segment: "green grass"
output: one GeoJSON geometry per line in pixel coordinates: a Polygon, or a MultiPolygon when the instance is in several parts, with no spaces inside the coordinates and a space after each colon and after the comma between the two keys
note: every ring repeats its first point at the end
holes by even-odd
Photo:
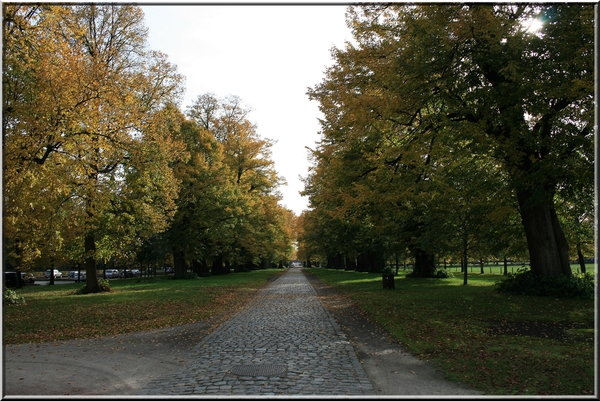
{"type": "MultiPolygon", "coordinates": [[[[502,276],[492,273],[479,274],[479,267],[474,267],[467,286],[463,286],[463,276],[457,273],[453,279],[410,279],[402,269],[395,280],[396,290],[383,290],[381,275],[325,269],[308,269],[317,277],[351,297],[358,305],[419,357],[437,364],[449,379],[468,383],[490,395],[594,395],[594,341],[565,342],[544,338],[488,334],[487,329],[490,320],[594,323],[594,300],[561,299],[504,295],[493,290],[492,285],[502,276]]],[[[4,305],[3,331],[5,344],[33,343],[123,334],[195,322],[224,313],[231,313],[244,305],[269,279],[282,272],[279,268],[188,280],[175,280],[164,276],[110,280],[111,292],[78,296],[75,292],[83,283],[26,286],[15,291],[26,298],[26,305],[4,305]]],[[[595,334],[593,330],[584,327],[571,331],[588,338],[595,334]]]]}
{"type": "Polygon", "coordinates": [[[408,271],[403,271],[396,277],[394,290],[383,290],[381,275],[339,270],[313,268],[308,271],[323,281],[345,294],[419,358],[433,362],[445,373],[448,379],[467,383],[489,395],[594,395],[595,367],[593,329],[577,330],[586,340],[566,342],[554,339],[511,335],[491,335],[487,329],[493,321],[522,321],[582,323],[593,326],[595,300],[563,299],[504,295],[495,291],[492,285],[503,277],[497,274],[469,274],[467,286],[463,285],[463,277],[459,273],[450,279],[418,279],[404,277],[408,271]]]}
{"type": "Polygon", "coordinates": [[[78,295],[75,291],[83,287],[83,283],[26,286],[15,291],[26,299],[26,305],[4,305],[3,337],[6,344],[33,343],[114,335],[154,329],[195,322],[223,313],[230,312],[243,305],[273,276],[283,271],[279,269],[267,269],[242,273],[205,277],[189,280],[158,276],[154,278],[133,278],[109,280],[111,291],[94,294],[78,295]]]}

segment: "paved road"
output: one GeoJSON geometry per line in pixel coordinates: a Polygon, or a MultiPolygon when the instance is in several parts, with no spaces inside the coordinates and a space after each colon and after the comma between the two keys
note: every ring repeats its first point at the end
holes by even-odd
{"type": "Polygon", "coordinates": [[[347,340],[333,317],[324,307],[316,296],[315,291],[299,269],[291,269],[256,296],[248,307],[226,322],[195,347],[190,362],[173,373],[157,378],[148,384],[139,394],[149,395],[353,395],[376,395],[373,387],[361,365],[352,346],[347,340]]]}

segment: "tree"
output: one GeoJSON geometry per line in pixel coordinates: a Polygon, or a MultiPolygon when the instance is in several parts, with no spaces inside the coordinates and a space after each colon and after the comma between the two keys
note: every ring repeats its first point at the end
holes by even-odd
{"type": "Polygon", "coordinates": [[[571,254],[577,255],[577,259],[580,271],[586,274],[585,254],[590,255],[594,255],[594,210],[593,201],[594,197],[593,188],[590,186],[577,193],[571,193],[568,197],[559,198],[559,206],[557,212],[559,218],[565,230],[565,234],[569,241],[571,254]]]}
{"type": "Polygon", "coordinates": [[[456,159],[445,161],[445,165],[438,179],[443,188],[432,213],[438,218],[434,225],[437,229],[438,241],[443,242],[447,250],[460,249],[460,257],[465,286],[468,282],[468,273],[467,269],[470,253],[482,255],[492,255],[493,241],[504,228],[497,226],[506,224],[508,215],[514,210],[509,206],[510,193],[502,176],[496,168],[492,158],[482,153],[459,156],[456,151],[450,153],[456,159]]]}
{"type": "Polygon", "coordinates": [[[278,261],[291,251],[291,236],[286,235],[284,211],[278,204],[280,196],[276,189],[282,182],[274,169],[270,151],[272,141],[259,137],[255,125],[248,120],[249,110],[236,95],[220,99],[211,94],[203,94],[185,111],[189,120],[182,125],[181,132],[191,156],[189,162],[178,165],[177,174],[184,183],[178,201],[179,207],[173,226],[170,230],[176,263],[176,274],[184,274],[188,260],[199,270],[207,274],[209,261],[212,261],[211,274],[223,274],[235,269],[249,268],[273,261],[278,261]]]}
{"type": "Polygon", "coordinates": [[[9,217],[19,216],[25,206],[17,200],[30,190],[21,185],[26,177],[35,176],[42,168],[51,170],[46,177],[61,183],[61,187],[47,183],[41,185],[38,192],[29,193],[35,208],[44,197],[57,200],[55,206],[71,206],[70,221],[76,221],[84,241],[88,292],[99,291],[96,275],[96,260],[100,252],[111,253],[96,247],[105,230],[124,228],[123,219],[134,224],[136,233],[125,237],[130,238],[162,230],[173,211],[172,197],[177,188],[168,164],[182,155],[181,146],[170,139],[171,132],[161,129],[169,117],[169,105],[180,101],[182,79],[163,54],[148,50],[142,10],[138,7],[113,5],[35,6],[8,6],[3,9],[5,15],[4,32],[6,58],[3,80],[7,94],[4,104],[3,133],[6,156],[4,170],[7,181],[7,199],[16,200],[11,206],[9,217]]]}
{"type": "Polygon", "coordinates": [[[210,132],[200,127],[193,121],[186,120],[182,115],[179,133],[190,155],[189,160],[180,162],[174,166],[175,173],[182,184],[177,199],[177,211],[168,232],[169,243],[173,252],[175,276],[180,277],[185,276],[188,261],[194,264],[198,274],[208,274],[208,260],[215,256],[216,249],[224,250],[228,247],[231,228],[236,222],[237,197],[234,187],[228,179],[230,175],[229,169],[224,163],[223,147],[210,132]]]}
{"type": "MultiPolygon", "coordinates": [[[[567,190],[588,186],[592,169],[593,79],[593,7],[586,5],[495,5],[481,4],[431,5],[360,5],[349,9],[348,25],[352,28],[355,42],[332,52],[336,63],[327,70],[327,78],[308,94],[319,102],[324,115],[323,132],[331,143],[350,154],[350,148],[361,152],[364,163],[363,176],[382,176],[386,166],[402,173],[403,184],[412,174],[415,183],[389,192],[416,213],[399,217],[411,232],[425,232],[425,224],[428,193],[420,190],[429,186],[425,181],[432,175],[436,143],[449,132],[464,132],[458,139],[473,144],[474,153],[486,145],[486,153],[493,156],[515,194],[528,244],[532,271],[543,276],[570,275],[568,245],[555,210],[555,196],[567,190]],[[545,18],[543,29],[529,33],[526,23],[532,18],[545,18]]],[[[427,236],[421,236],[416,251],[428,243],[427,236]]],[[[381,186],[387,182],[375,179],[381,186]]]]}

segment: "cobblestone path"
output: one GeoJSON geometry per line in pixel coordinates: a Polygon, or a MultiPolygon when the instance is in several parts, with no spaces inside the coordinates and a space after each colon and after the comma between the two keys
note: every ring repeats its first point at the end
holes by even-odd
{"type": "Polygon", "coordinates": [[[153,380],[140,393],[144,395],[211,395],[215,396],[266,395],[314,395],[318,396],[375,395],[373,387],[362,367],[351,344],[347,340],[333,317],[319,301],[314,290],[302,273],[301,269],[289,269],[284,274],[258,293],[248,306],[214,331],[193,349],[190,361],[179,370],[153,380]]]}

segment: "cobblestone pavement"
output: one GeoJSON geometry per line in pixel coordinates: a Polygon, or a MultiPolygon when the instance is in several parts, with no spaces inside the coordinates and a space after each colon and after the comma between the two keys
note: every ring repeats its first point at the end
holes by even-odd
{"type": "Polygon", "coordinates": [[[361,365],[352,346],[347,340],[332,315],[324,308],[311,285],[299,269],[290,269],[257,295],[244,310],[235,315],[214,331],[194,348],[187,364],[173,372],[155,379],[147,384],[138,394],[145,395],[201,395],[224,396],[255,395],[265,396],[310,395],[320,396],[375,395],[373,387],[361,365]]]}

